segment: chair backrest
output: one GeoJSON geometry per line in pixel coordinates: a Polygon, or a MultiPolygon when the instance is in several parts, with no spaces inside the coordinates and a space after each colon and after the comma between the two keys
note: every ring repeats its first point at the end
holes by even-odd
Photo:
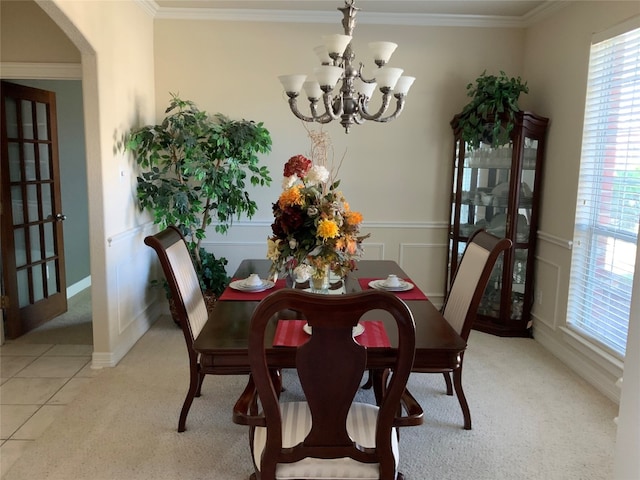
{"type": "Polygon", "coordinates": [[[252,374],[266,419],[267,437],[262,462],[262,472],[275,468],[275,464],[295,462],[304,458],[349,458],[368,463],[380,463],[380,471],[395,471],[391,442],[393,422],[413,364],[415,345],[415,327],[412,313],[404,303],[394,295],[384,291],[368,291],[345,295],[320,295],[289,289],[275,291],[260,303],[252,316],[249,338],[249,356],[252,374]],[[367,360],[367,350],[354,339],[352,329],[367,311],[384,310],[394,318],[397,326],[398,342],[392,376],[378,412],[375,449],[357,446],[347,433],[347,414],[361,383],[367,360]],[[278,312],[293,310],[307,321],[312,330],[309,340],[297,348],[296,367],[311,415],[311,427],[304,441],[291,448],[283,449],[279,393],[274,385],[265,353],[265,331],[270,323],[278,320],[278,312]]]}
{"type": "Polygon", "coordinates": [[[169,226],[164,230],[152,236],[145,237],[144,242],[156,251],[166,279],[177,316],[177,320],[183,330],[190,353],[193,342],[204,326],[208,318],[208,313],[197,275],[185,240],[179,229],[173,226],[169,226]]]}
{"type": "Polygon", "coordinates": [[[512,244],[511,240],[494,236],[482,230],[478,230],[470,238],[456,272],[443,309],[443,316],[462,337],[467,340],[481,300],[498,256],[505,250],[509,249],[512,244]]]}

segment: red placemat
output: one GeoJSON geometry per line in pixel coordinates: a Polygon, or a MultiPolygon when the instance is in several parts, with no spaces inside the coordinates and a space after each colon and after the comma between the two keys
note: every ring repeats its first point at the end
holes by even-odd
{"type": "MultiPolygon", "coordinates": [[[[400,292],[390,292],[397,295],[400,299],[405,300],[429,300],[426,296],[408,277],[403,280],[414,284],[414,288],[408,291],[400,292]]],[[[371,288],[368,284],[373,280],[380,280],[377,278],[359,278],[358,280],[361,288],[363,291],[371,288]]]]}
{"type": "MultiPolygon", "coordinates": [[[[279,320],[274,337],[273,346],[285,346],[289,347],[302,345],[311,337],[302,328],[306,324],[306,320],[279,320]]],[[[364,327],[364,333],[354,338],[358,343],[368,348],[385,347],[390,347],[390,342],[382,321],[362,321],[361,323],[364,327]]]]}
{"type": "Polygon", "coordinates": [[[232,300],[239,301],[260,301],[271,293],[286,286],[285,279],[278,279],[276,282],[274,287],[260,292],[247,292],[236,290],[228,286],[226,288],[218,299],[218,301],[232,300]]]}

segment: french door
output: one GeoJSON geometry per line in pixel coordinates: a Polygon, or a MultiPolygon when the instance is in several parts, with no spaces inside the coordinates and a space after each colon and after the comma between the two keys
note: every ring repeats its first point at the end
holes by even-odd
{"type": "Polygon", "coordinates": [[[0,221],[1,225],[0,244],[2,248],[2,300],[6,338],[15,338],[62,313],[67,310],[66,288],[62,222],[65,218],[62,212],[60,189],[55,93],[2,81],[1,112],[2,125],[0,175],[0,221]]]}

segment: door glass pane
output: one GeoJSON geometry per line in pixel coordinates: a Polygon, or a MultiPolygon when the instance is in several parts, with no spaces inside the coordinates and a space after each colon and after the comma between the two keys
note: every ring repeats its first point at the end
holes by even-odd
{"type": "Polygon", "coordinates": [[[48,129],[46,109],[46,104],[42,103],[36,103],[37,127],[37,138],[40,140],[48,140],[48,129]]]}
{"type": "Polygon", "coordinates": [[[34,225],[29,227],[30,241],[31,253],[31,257],[30,262],[32,263],[42,259],[42,256],[40,242],[40,236],[39,234],[40,230],[38,225],[34,225]]]}
{"type": "Polygon", "coordinates": [[[19,307],[21,308],[29,305],[29,286],[27,270],[19,270],[17,273],[18,295],[18,299],[19,307]]]}
{"type": "Polygon", "coordinates": [[[37,185],[26,185],[27,200],[28,210],[28,222],[34,222],[39,220],[38,209],[38,204],[37,185]]]}
{"type": "Polygon", "coordinates": [[[33,132],[33,125],[34,121],[32,113],[32,102],[25,100],[21,101],[23,137],[25,139],[34,139],[33,132]]]}
{"type": "Polygon", "coordinates": [[[48,297],[56,293],[60,292],[60,288],[58,286],[56,274],[55,275],[56,269],[56,261],[51,261],[46,263],[47,279],[47,291],[48,297]]]}
{"type": "Polygon", "coordinates": [[[37,265],[31,269],[32,273],[33,300],[33,304],[34,303],[44,298],[44,284],[43,271],[42,265],[37,265]]]}
{"type": "Polygon", "coordinates": [[[15,182],[20,181],[22,177],[20,159],[20,148],[19,144],[14,142],[8,143],[9,175],[11,182],[15,182]]]}
{"type": "Polygon", "coordinates": [[[25,168],[25,181],[32,181],[37,179],[36,175],[35,162],[35,153],[34,144],[28,143],[23,145],[23,149],[25,168]]]}
{"type": "Polygon", "coordinates": [[[27,261],[26,254],[26,248],[25,231],[22,227],[14,231],[15,255],[16,267],[20,267],[26,265],[27,261]]]}
{"type": "Polygon", "coordinates": [[[6,109],[6,121],[7,137],[13,139],[18,138],[17,117],[17,112],[15,99],[7,97],[5,101],[6,109]]]}
{"type": "Polygon", "coordinates": [[[39,144],[38,148],[39,148],[40,175],[40,179],[47,180],[51,179],[50,167],[49,144],[39,144]]]}
{"type": "Polygon", "coordinates": [[[51,257],[55,255],[55,251],[54,249],[55,245],[54,240],[53,225],[52,221],[47,223],[43,224],[44,237],[45,247],[45,254],[47,258],[51,257]]]}
{"type": "Polygon", "coordinates": [[[41,185],[41,198],[42,210],[43,219],[53,219],[52,205],[52,201],[51,194],[52,196],[51,184],[45,183],[41,185]]]}
{"type": "Polygon", "coordinates": [[[22,191],[21,187],[17,186],[13,186],[11,189],[11,198],[12,208],[13,224],[15,225],[24,223],[24,215],[22,197],[22,191]]]}

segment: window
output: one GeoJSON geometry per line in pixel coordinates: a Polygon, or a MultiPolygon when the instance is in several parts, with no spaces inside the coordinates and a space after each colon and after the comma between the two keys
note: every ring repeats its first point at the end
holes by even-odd
{"type": "Polygon", "coordinates": [[[568,306],[568,324],[590,337],[617,356],[624,358],[628,328],[640,214],[640,18],[635,18],[616,29],[595,37],[591,46],[581,159],[568,306]]]}

